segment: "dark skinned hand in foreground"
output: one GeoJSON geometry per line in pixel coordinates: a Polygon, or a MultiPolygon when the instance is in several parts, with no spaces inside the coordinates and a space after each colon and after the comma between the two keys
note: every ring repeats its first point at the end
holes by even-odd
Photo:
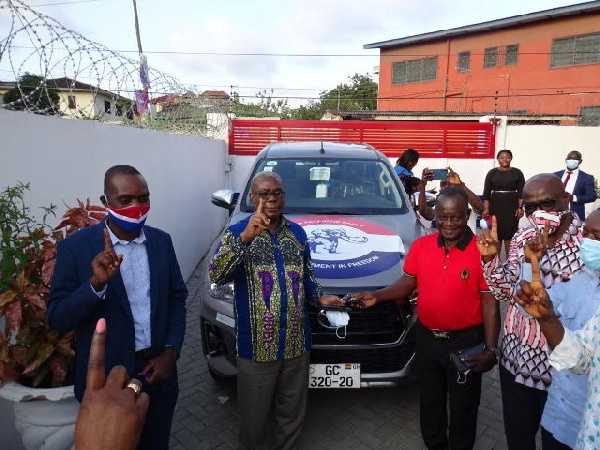
{"type": "Polygon", "coordinates": [[[136,394],[133,389],[127,387],[127,383],[134,383],[141,387],[141,381],[134,379],[129,379],[126,370],[123,366],[115,366],[105,378],[105,352],[106,324],[105,319],[100,319],[96,326],[91,345],[87,377],[87,384],[77,419],[75,431],[75,448],[83,450],[132,450],[136,448],[140,439],[149,405],[149,397],[146,393],[136,394]]]}

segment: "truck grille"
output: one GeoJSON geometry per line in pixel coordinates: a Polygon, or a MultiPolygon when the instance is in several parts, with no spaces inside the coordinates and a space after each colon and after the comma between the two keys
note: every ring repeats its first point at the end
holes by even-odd
{"type": "MultiPolygon", "coordinates": [[[[394,302],[386,302],[364,310],[353,310],[349,312],[350,320],[346,330],[346,338],[342,340],[336,336],[336,331],[322,327],[317,320],[318,308],[311,308],[309,312],[312,334],[313,345],[361,345],[384,344],[396,342],[408,326],[408,322],[402,315],[403,313],[394,302]]],[[[327,319],[322,317],[322,322],[327,323],[327,319]]],[[[342,335],[344,330],[339,330],[342,335]]]]}
{"type": "Polygon", "coordinates": [[[340,363],[361,363],[361,373],[386,373],[398,371],[404,368],[410,359],[414,352],[414,341],[411,337],[415,333],[411,331],[402,345],[384,348],[372,348],[355,350],[341,348],[333,350],[326,350],[313,347],[311,351],[311,362],[331,364],[340,363]]]}

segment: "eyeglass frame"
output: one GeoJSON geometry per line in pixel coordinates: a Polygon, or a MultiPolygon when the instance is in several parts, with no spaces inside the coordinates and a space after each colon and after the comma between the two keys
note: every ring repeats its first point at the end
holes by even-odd
{"type": "Polygon", "coordinates": [[[469,213],[466,217],[450,216],[439,216],[435,215],[435,219],[437,223],[441,223],[458,224],[464,221],[465,223],[469,221],[468,220],[470,214],[470,210],[469,208],[469,213]]]}
{"type": "Polygon", "coordinates": [[[266,200],[268,200],[271,196],[275,198],[276,199],[281,199],[285,197],[285,191],[283,190],[275,190],[277,191],[261,192],[252,192],[249,194],[254,195],[255,195],[266,200]]]}
{"type": "Polygon", "coordinates": [[[538,210],[548,211],[552,211],[556,206],[556,204],[560,197],[565,195],[565,192],[562,192],[555,197],[551,199],[547,199],[539,202],[526,204],[524,203],[518,208],[522,209],[526,216],[530,215],[534,212],[538,210]],[[536,208],[528,212],[528,209],[532,208],[536,208]],[[547,207],[541,206],[546,203],[547,207]]]}

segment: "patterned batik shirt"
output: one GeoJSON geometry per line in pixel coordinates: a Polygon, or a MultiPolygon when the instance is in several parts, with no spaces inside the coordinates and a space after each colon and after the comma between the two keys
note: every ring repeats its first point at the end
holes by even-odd
{"type": "MultiPolygon", "coordinates": [[[[536,235],[536,229],[531,225],[519,230],[512,238],[507,259],[503,264],[497,254],[489,263],[483,264],[484,277],[495,298],[500,301],[509,301],[504,323],[504,334],[501,344],[502,355],[500,362],[515,377],[515,381],[526,386],[546,391],[551,383],[551,373],[546,351],[546,340],[536,320],[523,314],[513,298],[522,276],[522,269],[524,262],[524,250],[525,242],[536,235]]],[[[583,224],[576,215],[572,213],[572,221],[569,227],[553,247],[548,249],[539,262],[543,285],[548,288],[558,282],[568,281],[572,275],[582,269],[583,265],[579,256],[579,249],[582,236],[583,224]]]]}
{"type": "Polygon", "coordinates": [[[307,237],[302,227],[284,218],[281,225],[273,235],[266,229],[248,245],[239,238],[251,217],[249,217],[228,228],[217,248],[209,266],[209,276],[214,283],[221,284],[233,281],[235,290],[234,300],[238,357],[264,362],[292,358],[302,355],[311,345],[310,323],[308,318],[307,301],[316,304],[324,289],[315,280],[307,237]]]}

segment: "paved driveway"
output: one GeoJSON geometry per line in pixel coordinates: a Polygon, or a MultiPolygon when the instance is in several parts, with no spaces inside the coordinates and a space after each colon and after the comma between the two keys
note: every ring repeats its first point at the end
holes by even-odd
{"type": "MultiPolygon", "coordinates": [[[[307,417],[301,440],[301,449],[424,449],[419,432],[419,413],[418,388],[416,384],[401,388],[384,388],[353,390],[310,390],[307,417]]],[[[185,343],[179,365],[180,393],[173,423],[170,448],[174,450],[227,449],[236,449],[238,424],[235,384],[214,381],[209,374],[202,354],[198,319],[199,311],[200,293],[206,290],[203,274],[204,266],[203,261],[189,281],[188,320],[185,343]]],[[[499,383],[497,370],[484,375],[476,449],[507,449],[504,437],[499,383]]]]}

